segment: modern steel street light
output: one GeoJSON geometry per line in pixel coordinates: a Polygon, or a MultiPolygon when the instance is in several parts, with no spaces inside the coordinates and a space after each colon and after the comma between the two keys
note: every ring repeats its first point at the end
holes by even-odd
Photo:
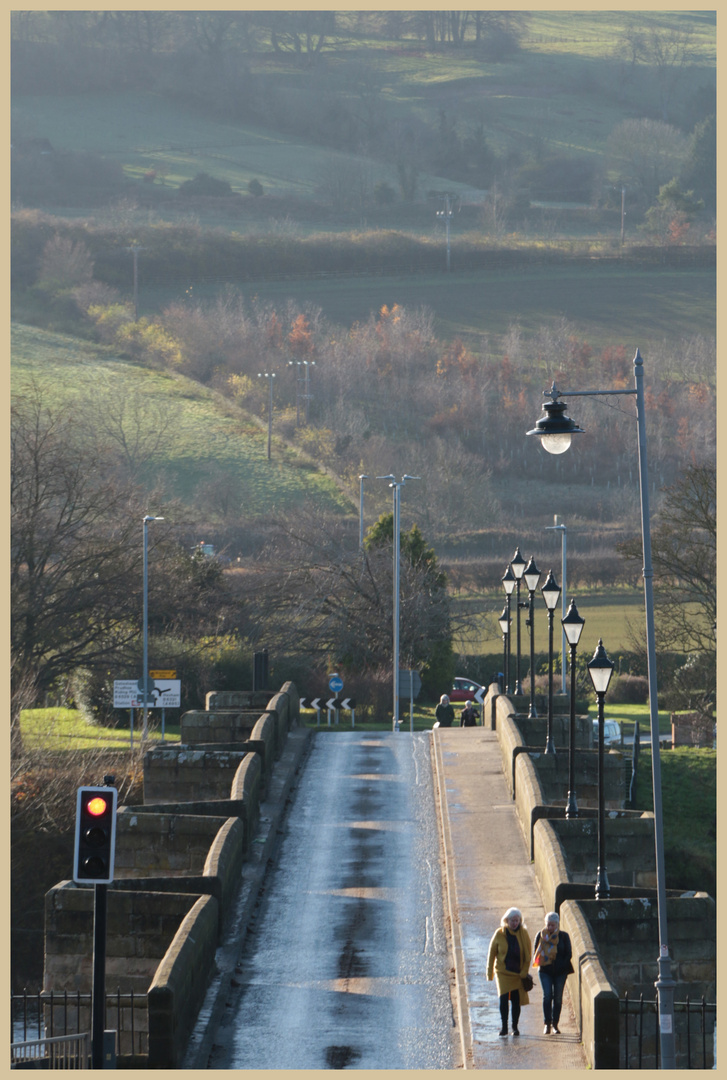
{"type": "Polygon", "coordinates": [[[273,405],[273,381],[276,376],[275,373],[263,372],[265,373],[258,373],[258,377],[266,378],[269,383],[269,398],[268,421],[267,460],[271,460],[271,439],[272,427],[273,405]]]}
{"type": "Polygon", "coordinates": [[[551,569],[541,590],[548,612],[549,638],[548,692],[548,705],[547,732],[545,754],[555,754],[556,752],[553,736],[553,630],[554,614],[560,595],[560,589],[553,575],[551,569]]]}
{"type": "Polygon", "coordinates": [[[360,488],[360,494],[359,537],[359,548],[363,548],[364,532],[364,481],[369,478],[366,474],[359,474],[360,488]]]}
{"type": "Polygon", "coordinates": [[[596,900],[609,899],[610,891],[606,869],[605,844],[605,801],[604,778],[604,701],[614,666],[606,653],[601,639],[592,658],[587,666],[598,699],[598,865],[595,892],[596,900]]]}
{"type": "Polygon", "coordinates": [[[503,689],[507,692],[508,684],[509,650],[509,640],[510,620],[509,603],[506,603],[498,619],[503,638],[504,660],[504,672],[503,677],[504,681],[504,685],[503,689]]]}
{"type": "MultiPolygon", "coordinates": [[[[567,527],[559,521],[559,515],[555,514],[554,517],[555,525],[546,527],[546,531],[559,531],[561,535],[561,581],[562,589],[561,600],[563,617],[566,617],[567,605],[567,527]]],[[[561,687],[562,693],[566,694],[566,634],[562,633],[561,687]]]]}
{"type": "Polygon", "coordinates": [[[564,632],[570,646],[570,714],[569,739],[569,787],[565,814],[566,818],[573,818],[578,817],[578,810],[575,785],[575,737],[576,715],[576,650],[585,621],[579,614],[574,600],[572,600],[568,611],[565,617],[561,619],[564,632]]]}
{"type": "Polygon", "coordinates": [[[537,717],[535,702],[535,661],[534,638],[534,597],[540,578],[540,572],[535,563],[534,557],[531,557],[525,569],[523,574],[529,593],[527,626],[530,632],[530,705],[528,717],[532,719],[537,717]]]}
{"type": "Polygon", "coordinates": [[[400,608],[400,493],[407,480],[419,480],[420,478],[405,474],[399,482],[391,473],[387,476],[380,476],[375,479],[391,481],[389,485],[393,490],[393,669],[393,720],[392,727],[394,731],[399,731],[399,636],[400,608]]]}
{"type": "Polygon", "coordinates": [[[634,358],[634,388],[616,390],[558,391],[554,382],[550,391],[544,392],[551,400],[543,404],[543,414],[528,434],[538,435],[547,452],[558,454],[565,452],[570,445],[572,435],[583,431],[565,412],[566,404],[558,399],[565,393],[569,396],[635,396],[639,461],[639,473],[647,650],[655,843],[659,945],[657,988],[659,1008],[661,1068],[675,1069],[674,1007],[673,1003],[674,981],[671,974],[667,927],[663,825],[654,616],[653,583],[649,506],[643,361],[638,348],[634,358]]]}
{"type": "Polygon", "coordinates": [[[526,564],[526,560],[522,556],[518,547],[510,563],[510,568],[516,580],[516,672],[515,686],[514,691],[516,695],[522,695],[522,687],[520,671],[521,643],[520,614],[521,605],[520,596],[520,584],[526,564]]]}
{"type": "Polygon", "coordinates": [[[147,515],[143,518],[143,673],[140,685],[143,695],[143,715],[142,740],[146,740],[148,733],[148,702],[152,681],[149,676],[148,663],[148,523],[154,521],[163,521],[163,517],[147,515]]]}
{"type": "Polygon", "coordinates": [[[508,630],[506,660],[506,693],[510,694],[512,689],[511,678],[511,597],[517,581],[512,573],[509,563],[502,578],[503,585],[506,595],[506,603],[508,622],[508,630]]]}

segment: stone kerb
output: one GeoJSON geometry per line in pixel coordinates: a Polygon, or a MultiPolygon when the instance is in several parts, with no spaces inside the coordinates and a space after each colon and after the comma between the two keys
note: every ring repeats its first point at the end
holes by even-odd
{"type": "Polygon", "coordinates": [[[147,995],[149,1022],[149,1067],[173,1069],[179,1066],[191,1030],[203,1001],[213,968],[217,941],[218,912],[216,900],[211,895],[198,898],[182,922],[157,969],[147,995]]]}

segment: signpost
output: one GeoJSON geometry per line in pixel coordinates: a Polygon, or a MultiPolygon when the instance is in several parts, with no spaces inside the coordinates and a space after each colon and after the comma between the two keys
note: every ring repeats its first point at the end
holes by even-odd
{"type": "Polygon", "coordinates": [[[181,708],[181,681],[174,678],[176,671],[172,670],[163,671],[151,671],[147,679],[146,701],[141,679],[114,680],[113,708],[130,709],[130,744],[133,751],[134,708],[162,708],[162,741],[164,737],[165,708],[181,708]]]}
{"type": "Polygon", "coordinates": [[[399,698],[409,697],[410,701],[410,732],[413,733],[413,702],[420,692],[421,688],[421,680],[420,673],[414,669],[403,669],[399,671],[398,690],[398,694],[399,698]]]}

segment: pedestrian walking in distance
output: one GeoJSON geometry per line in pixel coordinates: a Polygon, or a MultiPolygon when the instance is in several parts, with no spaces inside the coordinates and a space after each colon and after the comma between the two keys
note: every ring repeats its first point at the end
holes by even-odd
{"type": "Polygon", "coordinates": [[[559,1022],[561,1013],[563,992],[568,975],[574,972],[572,964],[572,948],[569,935],[560,929],[559,914],[550,911],[545,917],[545,927],[539,931],[535,938],[533,964],[538,970],[543,996],[544,1034],[560,1033],[559,1022]]]}
{"type": "Polygon", "coordinates": [[[435,710],[436,722],[442,727],[452,727],[455,717],[454,709],[450,702],[449,698],[446,694],[441,696],[440,701],[435,710]]]}
{"type": "Polygon", "coordinates": [[[476,726],[478,714],[472,702],[468,701],[463,709],[461,713],[460,722],[461,727],[476,726]]]}
{"type": "Polygon", "coordinates": [[[500,926],[495,932],[490,943],[487,966],[487,980],[496,978],[502,1027],[499,1036],[508,1036],[508,999],[511,1004],[512,1036],[519,1036],[518,1022],[522,1006],[529,1004],[528,989],[532,989],[532,977],[529,973],[532,953],[531,941],[519,909],[511,907],[503,915],[500,926]]]}

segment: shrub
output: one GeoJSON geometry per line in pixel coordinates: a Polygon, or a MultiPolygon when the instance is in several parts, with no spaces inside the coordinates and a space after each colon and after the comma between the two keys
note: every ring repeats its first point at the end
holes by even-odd
{"type": "Polygon", "coordinates": [[[373,192],[374,200],[378,206],[383,206],[391,205],[396,202],[397,196],[395,189],[388,183],[384,181],[380,181],[374,187],[373,192]]]}
{"type": "Polygon", "coordinates": [[[606,698],[609,703],[616,704],[645,704],[648,699],[648,680],[645,676],[629,675],[621,675],[612,678],[606,698]]]}
{"type": "Polygon", "coordinates": [[[248,184],[247,190],[253,197],[260,197],[265,193],[261,182],[257,179],[253,177],[248,184]]]}
{"type": "Polygon", "coordinates": [[[197,174],[193,179],[181,182],[178,191],[181,197],[193,197],[202,196],[221,197],[233,195],[230,183],[213,177],[203,172],[197,174]]]}

